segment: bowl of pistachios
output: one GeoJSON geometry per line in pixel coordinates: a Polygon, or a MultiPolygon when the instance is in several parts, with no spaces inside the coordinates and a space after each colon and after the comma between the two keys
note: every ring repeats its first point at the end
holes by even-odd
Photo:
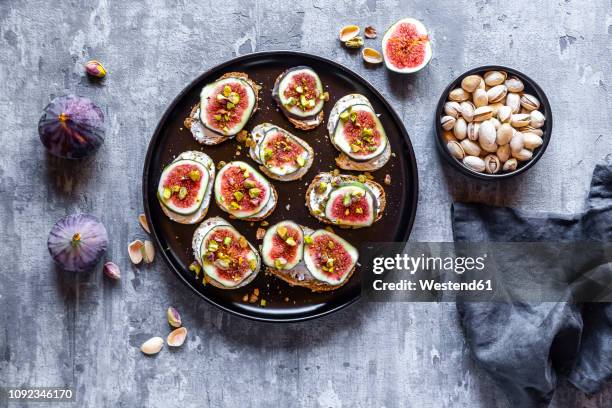
{"type": "Polygon", "coordinates": [[[440,99],[435,114],[435,124],[437,145],[443,157],[455,168],[466,175],[487,180],[497,180],[511,177],[524,172],[533,166],[543,155],[549,143],[552,129],[552,116],[550,104],[542,89],[529,77],[515,69],[499,66],[483,66],[465,72],[447,86],[440,99]]]}

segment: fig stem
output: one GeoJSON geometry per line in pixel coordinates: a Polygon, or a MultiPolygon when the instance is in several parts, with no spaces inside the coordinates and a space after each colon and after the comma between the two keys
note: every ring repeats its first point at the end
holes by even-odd
{"type": "Polygon", "coordinates": [[[69,119],[69,115],[63,112],[58,116],[58,120],[63,123],[64,123],[69,119]]]}
{"type": "Polygon", "coordinates": [[[77,232],[77,233],[74,234],[72,238],[71,245],[75,248],[80,244],[81,240],[81,234],[77,232]]]}

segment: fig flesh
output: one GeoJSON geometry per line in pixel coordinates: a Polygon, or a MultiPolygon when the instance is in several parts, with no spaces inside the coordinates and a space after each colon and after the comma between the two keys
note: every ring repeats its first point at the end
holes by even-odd
{"type": "Polygon", "coordinates": [[[383,38],[382,43],[383,55],[387,68],[395,72],[402,73],[413,73],[418,71],[425,67],[429,62],[432,56],[432,50],[431,45],[426,28],[421,22],[412,18],[404,18],[391,26],[386,32],[383,38]]]}
{"type": "Polygon", "coordinates": [[[297,224],[291,221],[283,221],[268,228],[264,237],[261,251],[263,261],[268,267],[278,269],[292,269],[302,260],[303,252],[304,235],[301,227],[297,224]]]}

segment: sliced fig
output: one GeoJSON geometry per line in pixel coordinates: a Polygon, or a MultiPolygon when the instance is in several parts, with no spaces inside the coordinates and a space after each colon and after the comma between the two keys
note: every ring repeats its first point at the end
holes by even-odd
{"type": "Polygon", "coordinates": [[[383,37],[382,42],[383,55],[387,68],[395,72],[402,73],[413,73],[419,71],[427,65],[432,56],[432,49],[426,28],[420,21],[412,18],[404,18],[391,26],[386,32],[383,37]]]}
{"type": "Polygon", "coordinates": [[[358,259],[358,251],[349,243],[337,235],[325,230],[317,230],[308,239],[309,243],[305,245],[304,252],[304,261],[309,271],[315,279],[334,285],[342,284],[349,275],[355,266],[358,259]]]}
{"type": "Polygon", "coordinates": [[[288,115],[301,119],[316,116],[323,109],[324,101],[324,93],[322,83],[317,73],[311,68],[304,66],[299,66],[290,69],[281,74],[276,81],[273,92],[273,96],[280,108],[288,115]]]}
{"type": "Polygon", "coordinates": [[[384,129],[378,117],[369,104],[352,104],[339,114],[339,119],[335,128],[332,140],[333,144],[342,152],[351,158],[358,161],[363,161],[370,160],[382,154],[387,146],[388,140],[384,129]]]}
{"type": "Polygon", "coordinates": [[[238,161],[228,163],[219,171],[215,181],[215,198],[218,205],[225,211],[237,218],[247,218],[259,214],[265,209],[273,194],[271,185],[263,176],[247,163],[238,161]]]}
{"type": "Polygon", "coordinates": [[[301,141],[279,128],[274,127],[267,130],[261,142],[258,146],[260,161],[271,172],[278,175],[284,175],[296,172],[305,166],[310,161],[309,154],[307,147],[300,143],[301,141]]]}
{"type": "Polygon", "coordinates": [[[264,237],[261,252],[264,263],[271,268],[278,269],[292,269],[301,261],[303,254],[303,245],[304,241],[302,228],[297,224],[291,221],[283,221],[268,228],[264,237]]]}
{"type": "Polygon", "coordinates": [[[340,225],[355,227],[365,227],[373,224],[377,216],[376,202],[373,195],[368,187],[360,183],[351,183],[338,188],[331,192],[327,201],[325,209],[325,215],[332,223],[340,225]]]}
{"type": "Polygon", "coordinates": [[[200,119],[204,126],[212,131],[221,135],[228,136],[234,135],[242,130],[252,115],[256,105],[256,92],[252,87],[245,79],[236,77],[228,77],[214,82],[205,86],[201,92],[200,115],[200,119]]]}
{"type": "Polygon", "coordinates": [[[225,288],[236,288],[249,282],[251,277],[259,271],[260,265],[260,259],[256,250],[237,230],[220,218],[221,222],[217,222],[210,227],[200,242],[199,255],[198,260],[201,264],[206,275],[215,282],[225,288]]]}
{"type": "Polygon", "coordinates": [[[167,166],[162,173],[158,187],[158,196],[161,203],[174,213],[185,215],[191,214],[197,211],[202,204],[205,193],[208,186],[210,177],[208,169],[198,161],[182,159],[174,162],[167,166]]]}

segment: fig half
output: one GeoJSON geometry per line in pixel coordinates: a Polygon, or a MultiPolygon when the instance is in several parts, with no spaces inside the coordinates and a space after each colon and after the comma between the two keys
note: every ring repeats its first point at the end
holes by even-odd
{"type": "Polygon", "coordinates": [[[430,40],[425,26],[418,20],[411,18],[404,18],[392,25],[386,32],[383,37],[382,44],[383,55],[386,66],[389,70],[400,73],[413,73],[418,71],[425,67],[429,62],[432,56],[432,49],[430,40]]]}

